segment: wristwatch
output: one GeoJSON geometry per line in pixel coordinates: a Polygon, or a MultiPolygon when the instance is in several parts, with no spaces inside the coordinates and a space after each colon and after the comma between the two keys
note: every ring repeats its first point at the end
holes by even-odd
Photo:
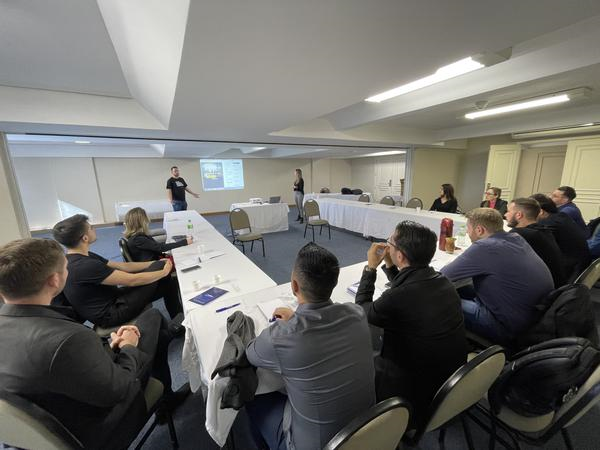
{"type": "Polygon", "coordinates": [[[377,270],[376,268],[372,268],[367,265],[365,265],[364,270],[364,271],[369,272],[376,272],[377,270]]]}

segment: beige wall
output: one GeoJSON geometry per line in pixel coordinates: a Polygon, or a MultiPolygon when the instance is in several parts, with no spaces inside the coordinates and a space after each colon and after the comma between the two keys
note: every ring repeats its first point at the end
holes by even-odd
{"type": "MultiPolygon", "coordinates": [[[[539,192],[548,194],[560,184],[564,163],[566,151],[566,145],[536,148],[523,148],[517,178],[514,198],[526,197],[539,192]]],[[[503,198],[508,201],[512,199],[507,198],[503,198]]]]}
{"type": "MultiPolygon", "coordinates": [[[[244,159],[245,189],[203,192],[198,159],[130,158],[16,158],[14,166],[19,178],[19,186],[30,216],[31,225],[33,229],[49,228],[60,219],[60,212],[57,207],[57,199],[61,199],[87,211],[94,217],[93,221],[97,223],[117,221],[114,203],[122,201],[167,199],[166,182],[170,174],[170,167],[176,165],[180,168],[181,174],[192,190],[200,194],[199,200],[187,194],[188,206],[201,212],[213,212],[228,211],[231,203],[248,201],[251,197],[281,196],[283,202],[294,204],[292,186],[294,179],[294,169],[301,168],[305,179],[305,193],[325,187],[335,191],[351,184],[351,163],[346,160],[274,159],[244,159]]],[[[7,193],[3,188],[2,195],[7,193]]]]}
{"type": "Polygon", "coordinates": [[[29,234],[26,222],[22,209],[17,186],[16,187],[15,178],[12,172],[4,135],[0,132],[0,210],[2,213],[2,217],[0,221],[0,246],[15,239],[29,237],[29,234]]]}
{"type": "Polygon", "coordinates": [[[361,189],[365,192],[369,192],[374,195],[376,191],[375,187],[376,167],[377,161],[388,162],[396,162],[404,164],[406,160],[405,155],[389,155],[391,156],[374,157],[356,158],[349,160],[351,171],[350,183],[343,186],[348,187],[353,189],[357,188],[361,189]]]}
{"type": "MultiPolygon", "coordinates": [[[[440,186],[444,183],[449,183],[456,187],[459,181],[464,150],[418,148],[413,151],[412,162],[412,191],[411,196],[420,198],[423,202],[423,207],[428,209],[436,198],[440,195],[440,186]]],[[[457,196],[459,202],[459,206],[463,208],[461,198],[457,196]]]]}
{"type": "Polygon", "coordinates": [[[166,198],[166,184],[171,166],[178,165],[181,175],[186,180],[190,189],[201,196],[197,199],[188,194],[186,198],[190,209],[194,209],[202,213],[211,212],[228,211],[231,203],[248,201],[251,197],[267,198],[274,195],[280,195],[283,202],[293,203],[292,185],[294,180],[294,168],[303,169],[306,193],[312,190],[310,160],[304,159],[244,159],[245,189],[203,192],[198,160],[150,159],[137,158],[129,159],[95,158],[98,181],[106,222],[116,221],[114,202],[166,198]]]}
{"type": "Polygon", "coordinates": [[[30,229],[35,230],[51,228],[54,224],[62,219],[59,201],[83,210],[90,216],[91,223],[101,223],[105,222],[98,192],[92,158],[12,158],[15,171],[18,175],[21,196],[24,204],[30,229]]]}
{"type": "MultiPolygon", "coordinates": [[[[312,186],[311,191],[318,191],[324,187],[330,188],[331,192],[340,192],[342,187],[347,187],[351,182],[351,164],[349,160],[330,159],[312,160],[312,186]]],[[[307,189],[305,192],[309,192],[307,189]]]]}

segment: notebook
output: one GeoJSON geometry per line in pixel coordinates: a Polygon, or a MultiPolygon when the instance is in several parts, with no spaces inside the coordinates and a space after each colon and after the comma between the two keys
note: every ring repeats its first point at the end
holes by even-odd
{"type": "Polygon", "coordinates": [[[221,296],[227,293],[229,291],[216,287],[212,287],[193,298],[189,300],[200,305],[205,305],[215,300],[221,296]]]}
{"type": "Polygon", "coordinates": [[[291,308],[295,310],[298,305],[296,299],[286,298],[277,298],[275,299],[259,303],[258,304],[259,308],[263,314],[267,319],[271,319],[276,308],[281,307],[286,307],[291,308]]]}
{"type": "MultiPolygon", "coordinates": [[[[356,296],[360,282],[356,282],[347,288],[347,292],[354,296],[356,296]]],[[[373,296],[373,300],[375,300],[381,296],[383,292],[381,289],[375,288],[373,296]]]]}

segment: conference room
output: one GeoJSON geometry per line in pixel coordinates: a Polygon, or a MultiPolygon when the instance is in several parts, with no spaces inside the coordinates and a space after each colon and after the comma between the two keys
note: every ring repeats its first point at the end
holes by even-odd
{"type": "MultiPolygon", "coordinates": [[[[508,343],[470,336],[468,357],[439,383],[423,412],[410,393],[389,399],[374,394],[372,403],[343,419],[320,443],[287,428],[278,447],[258,440],[253,399],[296,391],[284,369],[258,365],[248,349],[256,384],[249,399],[234,407],[227,403],[236,375],[219,371],[232,339],[232,323],[242,321],[258,339],[288,321],[279,310],[304,311],[300,272],[303,250],[335,257],[340,272],[329,296],[334,307],[360,310],[369,337],[369,365],[390,348],[387,325],[374,326],[369,308],[397,287],[384,269],[397,265],[398,225],[406,221],[426,230],[435,247],[424,266],[449,284],[459,303],[476,278],[454,279],[451,269],[482,242],[474,232],[479,207],[501,210],[503,234],[522,226],[511,220],[522,199],[541,193],[553,201],[557,194],[579,209],[591,250],[600,214],[600,54],[600,3],[549,1],[543,8],[532,2],[455,2],[285,3],[155,2],[91,1],[0,5],[0,206],[0,246],[28,238],[58,240],[66,252],[69,272],[73,273],[70,254],[81,252],[81,243],[62,242],[56,226],[78,214],[86,217],[80,242],[115,272],[142,273],[142,262],[161,259],[181,307],[176,312],[160,297],[114,328],[81,317],[84,328],[118,355],[122,329],[154,309],[176,334],[167,346],[172,387],[152,373],[140,390],[146,394],[146,414],[124,447],[152,449],[173,448],[397,448],[439,448],[482,448],[489,445],[526,448],[595,448],[599,439],[596,370],[572,389],[582,393],[531,421],[495,412],[485,398],[503,368],[518,352],[508,343]],[[148,236],[154,256],[143,259],[133,245],[136,233],[148,236]],[[171,388],[183,398],[165,414],[161,408],[171,388]],[[487,385],[472,376],[484,367],[494,373],[487,385]],[[453,394],[465,400],[456,410],[446,411],[453,394]],[[373,263],[375,275],[366,301],[364,287],[373,263]]],[[[14,389],[6,377],[0,389],[13,397],[0,396],[0,442],[24,449],[59,441],[57,448],[84,448],[90,446],[64,424],[60,433],[41,425],[38,444],[15,418],[14,389]]],[[[599,264],[593,251],[564,274],[564,284],[586,294],[585,310],[595,329],[600,311],[599,264]]],[[[283,396],[299,431],[297,404],[283,396]]],[[[8,307],[13,299],[0,278],[0,293],[8,307]]],[[[332,340],[323,337],[310,347],[327,349],[332,340]]],[[[368,372],[356,370],[350,379],[355,384],[368,372]]],[[[528,286],[543,284],[529,271],[528,286]]],[[[116,282],[113,289],[138,288],[116,282]]],[[[308,399],[310,388],[296,398],[308,399]]],[[[68,309],[70,291],[63,291],[68,309]]],[[[33,396],[22,395],[30,407],[33,396]]]]}

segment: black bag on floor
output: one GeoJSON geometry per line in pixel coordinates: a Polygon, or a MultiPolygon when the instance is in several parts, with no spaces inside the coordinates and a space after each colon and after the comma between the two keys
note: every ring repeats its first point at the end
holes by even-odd
{"type": "Polygon", "coordinates": [[[497,414],[503,405],[523,416],[540,416],[557,410],[566,402],[575,396],[580,386],[585,382],[600,363],[600,351],[592,345],[587,339],[571,337],[551,340],[528,348],[514,355],[513,360],[506,365],[499,377],[488,393],[488,397],[492,411],[497,414]]]}
{"type": "Polygon", "coordinates": [[[553,339],[565,337],[581,337],[590,341],[593,345],[598,346],[599,342],[595,320],[595,316],[589,289],[583,284],[568,284],[550,292],[546,298],[536,307],[539,312],[539,320],[528,330],[517,339],[516,348],[520,349],[553,339]]]}

